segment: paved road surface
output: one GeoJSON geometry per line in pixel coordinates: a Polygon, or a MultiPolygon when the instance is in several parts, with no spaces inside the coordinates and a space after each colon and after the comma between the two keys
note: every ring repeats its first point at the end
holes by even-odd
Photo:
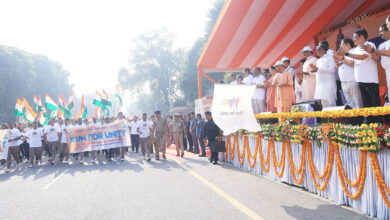
{"type": "Polygon", "coordinates": [[[342,206],[335,205],[300,189],[276,182],[238,170],[229,164],[211,165],[206,158],[200,158],[187,153],[186,158],[177,158],[170,155],[166,161],[143,161],[141,156],[133,154],[128,155],[125,162],[104,162],[100,164],[57,164],[53,166],[47,164],[30,169],[24,163],[20,170],[14,170],[10,173],[4,173],[4,169],[0,170],[0,219],[214,219],[345,219],[369,219],[342,206]]]}

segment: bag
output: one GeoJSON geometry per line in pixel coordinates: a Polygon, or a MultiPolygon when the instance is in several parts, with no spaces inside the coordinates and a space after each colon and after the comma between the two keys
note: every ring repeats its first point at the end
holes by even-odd
{"type": "Polygon", "coordinates": [[[213,141],[209,143],[211,153],[212,152],[226,152],[225,143],[225,141],[213,141]]]}

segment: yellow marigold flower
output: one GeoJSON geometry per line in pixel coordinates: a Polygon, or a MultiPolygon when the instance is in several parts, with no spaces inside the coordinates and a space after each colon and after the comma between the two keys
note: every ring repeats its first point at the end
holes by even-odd
{"type": "Polygon", "coordinates": [[[342,135],[342,133],[340,129],[338,132],[338,135],[342,135]]]}
{"type": "Polygon", "coordinates": [[[359,144],[363,143],[362,142],[362,140],[360,139],[356,139],[356,143],[359,144]]]}
{"type": "Polygon", "coordinates": [[[366,129],[367,128],[367,124],[363,124],[362,123],[361,128],[366,129]]]}
{"type": "Polygon", "coordinates": [[[366,141],[367,139],[367,143],[371,143],[371,138],[369,137],[367,137],[366,141]]]}
{"type": "Polygon", "coordinates": [[[373,134],[372,130],[368,130],[367,132],[369,136],[373,136],[373,134]]]}
{"type": "Polygon", "coordinates": [[[357,137],[362,137],[363,133],[362,135],[362,132],[357,132],[357,137]]]}
{"type": "Polygon", "coordinates": [[[372,137],[372,142],[377,142],[378,140],[378,138],[376,137],[372,137]]]}
{"type": "Polygon", "coordinates": [[[369,150],[376,150],[376,146],[375,145],[371,145],[369,148],[369,150]]]}

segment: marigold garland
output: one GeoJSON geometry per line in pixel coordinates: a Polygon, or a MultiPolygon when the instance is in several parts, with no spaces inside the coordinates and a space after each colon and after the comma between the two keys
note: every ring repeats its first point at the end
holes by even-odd
{"type": "Polygon", "coordinates": [[[286,143],[288,152],[288,157],[289,161],[290,169],[294,182],[299,185],[302,183],[305,171],[305,161],[306,143],[303,143],[302,146],[301,159],[299,167],[298,171],[297,169],[296,171],[291,151],[291,144],[289,141],[285,141],[288,143],[286,143]],[[295,173],[300,174],[300,176],[298,180],[296,178],[295,173]]]}
{"type": "MultiPolygon", "coordinates": [[[[259,145],[256,143],[255,151],[253,155],[252,155],[250,151],[249,144],[248,136],[245,136],[244,138],[244,142],[243,144],[247,151],[247,157],[248,163],[251,168],[254,168],[257,160],[257,156],[258,148],[259,145]],[[254,163],[251,163],[251,159],[249,158],[252,158],[253,162],[254,163]]],[[[257,139],[259,139],[258,137],[257,139]]]]}
{"type": "Polygon", "coordinates": [[[330,143],[329,148],[327,162],[324,172],[322,175],[318,175],[318,173],[316,169],[315,168],[312,156],[312,146],[310,142],[307,145],[308,160],[309,164],[310,172],[312,176],[313,182],[317,189],[321,191],[322,191],[327,187],[331,174],[333,162],[334,158],[333,159],[334,154],[333,151],[334,147],[333,144],[330,143]],[[324,183],[323,186],[320,186],[317,181],[316,178],[322,179],[325,177],[324,183]]]}
{"type": "MultiPolygon", "coordinates": [[[[242,154],[240,152],[238,138],[238,137],[239,136],[235,136],[235,138],[237,137],[237,142],[236,139],[234,141],[234,146],[237,143],[236,147],[237,151],[238,160],[241,166],[242,165],[243,165],[245,161],[245,156],[246,148],[245,141],[245,137],[248,138],[247,136],[244,136],[244,140],[242,154]]],[[[234,150],[233,153],[234,155],[234,150]]]]}
{"type": "Polygon", "coordinates": [[[258,149],[259,154],[260,162],[262,168],[264,172],[268,172],[270,169],[270,153],[271,147],[270,149],[271,143],[272,142],[274,141],[272,140],[268,140],[267,157],[267,158],[264,162],[264,158],[262,152],[262,144],[261,137],[259,136],[256,141],[259,146],[259,151],[258,149]],[[267,165],[267,167],[264,166],[267,165]]]}
{"type": "Polygon", "coordinates": [[[272,141],[271,147],[273,159],[273,163],[276,176],[281,177],[283,175],[285,167],[285,145],[282,145],[282,150],[281,157],[279,163],[275,160],[277,160],[276,156],[275,151],[274,141],[272,141]],[[282,166],[281,169],[280,173],[277,172],[277,168],[279,167],[282,166]]]}
{"type": "Polygon", "coordinates": [[[377,184],[379,191],[386,205],[390,208],[390,203],[387,197],[386,193],[390,195],[390,191],[386,184],[381,172],[380,168],[379,163],[375,154],[370,152],[369,154],[371,162],[371,164],[377,184]]]}

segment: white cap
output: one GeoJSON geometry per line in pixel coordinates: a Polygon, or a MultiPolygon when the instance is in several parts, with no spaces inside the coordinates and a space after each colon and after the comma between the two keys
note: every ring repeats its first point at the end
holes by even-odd
{"type": "Polygon", "coordinates": [[[281,60],[282,62],[286,61],[290,61],[291,60],[287,57],[283,57],[281,60]]]}
{"type": "Polygon", "coordinates": [[[302,52],[307,51],[311,51],[312,53],[312,48],[310,46],[306,46],[301,50],[302,52]]]}
{"type": "Polygon", "coordinates": [[[284,66],[284,63],[281,61],[277,61],[275,64],[275,66],[281,65],[284,66]]]}

